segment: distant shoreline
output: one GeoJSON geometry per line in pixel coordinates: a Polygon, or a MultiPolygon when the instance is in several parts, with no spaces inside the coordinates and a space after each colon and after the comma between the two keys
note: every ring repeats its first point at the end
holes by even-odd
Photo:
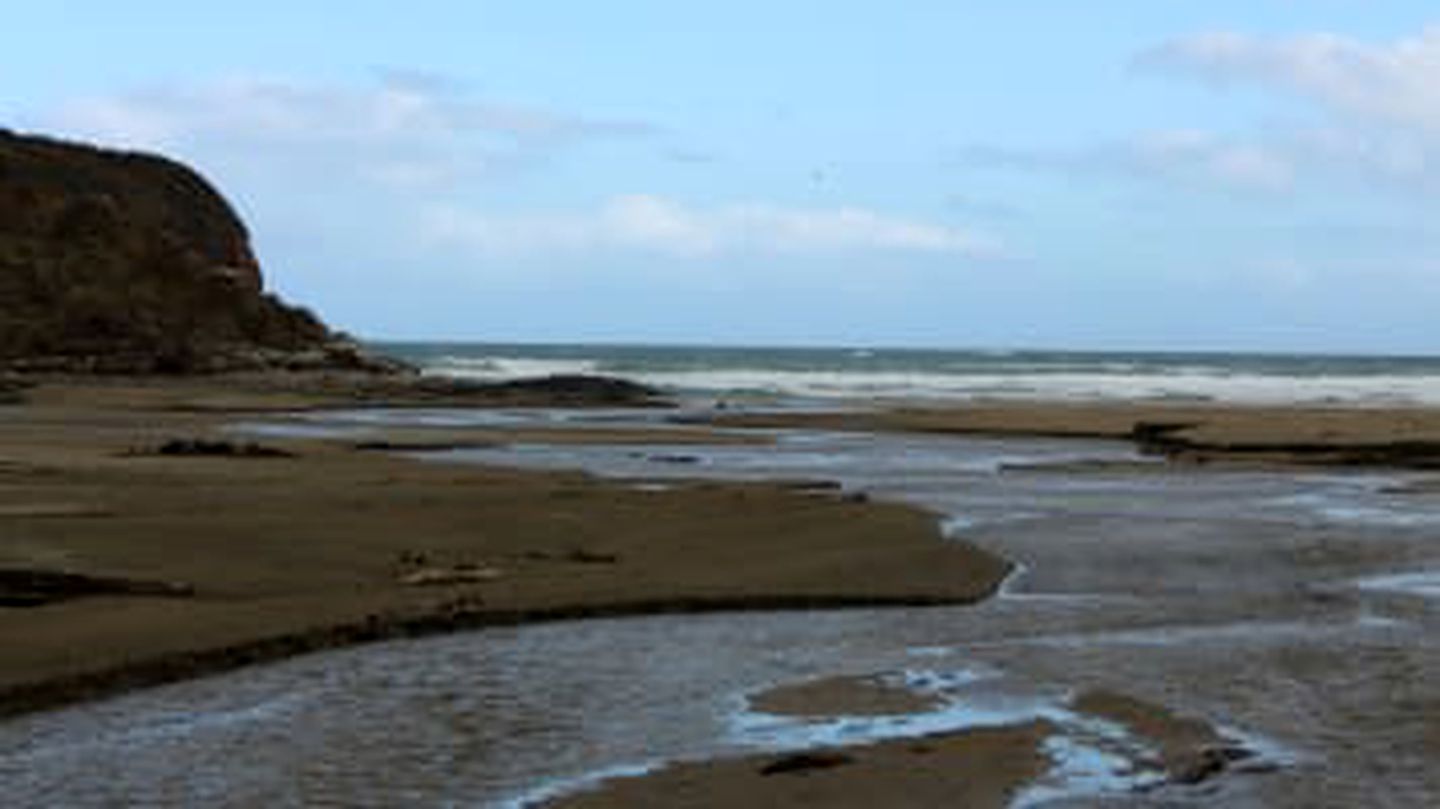
{"type": "Polygon", "coordinates": [[[787,348],[603,344],[549,344],[374,342],[373,349],[396,356],[434,376],[492,382],[515,377],[581,373],[620,377],[691,396],[736,399],[796,398],[837,404],[852,399],[881,401],[895,407],[918,401],[937,406],[1011,402],[1129,403],[1209,405],[1407,407],[1440,406],[1440,357],[1208,352],[1172,352],[1013,351],[821,347],[787,348]]]}

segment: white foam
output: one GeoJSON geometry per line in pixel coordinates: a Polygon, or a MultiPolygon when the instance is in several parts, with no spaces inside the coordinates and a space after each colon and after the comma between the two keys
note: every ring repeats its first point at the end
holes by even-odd
{"type": "Polygon", "coordinates": [[[1023,809],[1062,799],[1087,798],[1134,792],[1163,784],[1167,778],[1160,769],[1138,766],[1138,762],[1155,759],[1155,751],[1117,725],[1099,720],[1071,716],[1066,732],[1047,738],[1041,747],[1051,761],[1051,769],[1034,784],[1021,791],[1011,803],[1011,807],[1023,809]]]}
{"type": "Polygon", "coordinates": [[[920,646],[918,647],[912,647],[906,650],[907,656],[918,658],[940,658],[952,656],[956,651],[954,648],[945,646],[920,646]]]}
{"type": "Polygon", "coordinates": [[[936,682],[913,688],[914,692],[942,697],[940,705],[934,709],[896,715],[844,715],[817,717],[770,714],[752,708],[748,697],[738,700],[739,705],[729,719],[728,741],[740,747],[782,752],[827,747],[842,747],[970,729],[998,727],[1022,724],[1048,714],[1057,704],[1050,698],[995,699],[985,703],[957,699],[955,688],[994,676],[991,672],[961,670],[957,672],[907,672],[891,680],[898,688],[913,680],[920,684],[925,676],[938,678],[936,682]]]}
{"type": "Polygon", "coordinates": [[[1332,504],[1318,509],[1319,514],[1328,521],[1343,523],[1362,524],[1398,527],[1409,527],[1440,523],[1440,513],[1403,507],[1390,507],[1384,504],[1332,504]]]}
{"type": "Polygon", "coordinates": [[[1252,756],[1236,764],[1235,770],[1239,771],[1298,766],[1310,759],[1309,755],[1269,737],[1224,724],[1220,724],[1215,727],[1217,733],[1237,747],[1250,752],[1252,756]]]}
{"type": "Polygon", "coordinates": [[[980,514],[951,515],[941,521],[941,536],[948,540],[964,540],[967,533],[975,529],[1019,522],[1039,518],[1042,514],[1026,511],[1011,511],[1002,513],[980,514]]]}
{"type": "MultiPolygon", "coordinates": [[[[1363,374],[1303,375],[1245,372],[1214,368],[1175,366],[1162,372],[1140,371],[1127,363],[1111,363],[1084,370],[1055,372],[1055,365],[1013,366],[1002,370],[901,371],[889,370],[804,370],[733,366],[694,370],[623,370],[620,374],[645,384],[688,392],[718,394],[741,392],[824,399],[925,399],[1154,400],[1201,400],[1259,404],[1324,403],[1383,405],[1440,404],[1440,374],[1363,374]]],[[[551,359],[498,356],[472,357],[452,356],[429,362],[426,373],[491,381],[557,374],[609,372],[599,360],[576,358],[551,359]]]]}
{"type": "Polygon", "coordinates": [[[222,429],[228,433],[261,438],[332,439],[339,438],[353,438],[367,435],[370,431],[362,426],[295,421],[273,423],[257,422],[244,422],[226,426],[222,429]]]}
{"type": "Polygon", "coordinates": [[[593,374],[599,372],[599,363],[595,360],[575,358],[546,359],[498,356],[467,357],[463,356],[447,356],[428,362],[423,369],[426,374],[484,381],[503,381],[512,379],[577,374],[593,374]]]}
{"type": "Polygon", "coordinates": [[[1440,599],[1440,571],[1425,571],[1372,577],[1358,581],[1357,586],[1365,590],[1391,592],[1440,599]]]}
{"type": "Polygon", "coordinates": [[[1339,486],[1332,484],[1326,488],[1278,497],[1268,501],[1273,505],[1287,511],[1298,510],[1313,522],[1364,525],[1401,528],[1440,524],[1440,508],[1429,502],[1410,500],[1384,494],[1381,488],[1362,488],[1363,484],[1339,486]]]}
{"type": "Polygon", "coordinates": [[[585,792],[607,781],[616,779],[638,777],[650,774],[663,766],[666,762],[657,760],[653,762],[610,767],[574,777],[549,780],[537,787],[496,803],[497,809],[524,809],[544,804],[564,796],[585,792]]]}

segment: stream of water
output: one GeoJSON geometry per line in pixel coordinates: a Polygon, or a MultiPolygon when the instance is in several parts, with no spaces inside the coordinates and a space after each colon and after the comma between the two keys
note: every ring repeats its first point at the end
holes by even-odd
{"type": "MultiPolygon", "coordinates": [[[[453,452],[440,461],[577,468],[655,488],[680,479],[825,478],[874,496],[911,502],[945,515],[947,532],[995,550],[1021,565],[1001,596],[977,607],[658,617],[552,624],[385,643],[303,657],[0,723],[0,777],[7,805],[408,805],[515,806],[617,773],[636,772],[671,761],[1049,718],[1062,729],[1048,747],[1057,768],[1018,800],[1026,806],[1420,806],[1440,804],[1440,538],[1440,500],[1396,492],[1403,475],[1237,471],[1146,466],[1127,445],[1101,442],[888,436],[792,431],[777,433],[775,447],[523,446],[453,452]],[[1210,720],[1259,755],[1245,769],[1197,787],[1157,789],[1115,752],[1134,742],[1064,711],[1065,696],[1095,686],[1128,693],[1210,720]],[[911,715],[798,719],[757,713],[745,696],[779,685],[852,674],[891,676],[944,695],[940,705],[911,715]]],[[[323,430],[364,430],[370,416],[327,416],[323,430]]]]}

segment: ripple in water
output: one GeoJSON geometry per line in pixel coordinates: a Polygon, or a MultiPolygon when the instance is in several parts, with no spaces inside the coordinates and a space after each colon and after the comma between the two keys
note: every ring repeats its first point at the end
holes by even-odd
{"type": "MultiPolygon", "coordinates": [[[[1440,795],[1427,755],[1424,705],[1440,705],[1440,686],[1423,674],[1440,669],[1433,610],[1389,615],[1393,600],[1370,596],[1396,590],[1433,597],[1438,583],[1431,572],[1374,577],[1376,569],[1437,568],[1430,526],[1402,521],[1336,521],[1316,512],[1328,502],[1421,513],[1364,485],[1289,473],[1166,472],[1153,475],[1000,471],[1000,459],[1074,459],[1072,443],[833,436],[818,433],[774,448],[694,448],[703,464],[651,464],[636,447],[531,448],[451,457],[542,466],[580,466],[600,474],[647,479],[821,477],[927,507],[951,518],[961,533],[1025,564],[1005,596],[977,608],[664,617],[537,626],[383,644],[306,657],[0,724],[0,776],[9,806],[379,804],[500,805],[661,762],[837,741],[848,742],[1044,717],[1063,729],[1048,745],[1057,769],[1021,801],[1038,804],[1062,794],[1127,792],[1145,784],[1117,763],[1141,753],[1118,729],[1065,712],[1064,695],[1086,687],[1133,691],[1156,702],[1307,750],[1291,772],[1225,786],[1216,805],[1429,805],[1440,795]],[[920,669],[938,679],[948,700],[937,709],[901,717],[799,721],[748,712],[746,696],[782,683],[920,669]],[[1310,583],[1363,582],[1317,598],[1310,583]]],[[[1126,457],[1128,448],[1095,446],[1100,458],[1126,457]]]]}

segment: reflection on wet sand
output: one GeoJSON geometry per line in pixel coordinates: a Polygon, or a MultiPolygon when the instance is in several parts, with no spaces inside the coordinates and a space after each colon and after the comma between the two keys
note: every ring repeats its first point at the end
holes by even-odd
{"type": "Polygon", "coordinates": [[[1024,565],[1000,597],[978,607],[643,618],[497,630],[328,653],[27,719],[0,727],[0,776],[26,793],[72,802],[125,800],[170,803],[216,798],[261,802],[303,795],[307,800],[513,804],[581,794],[607,777],[664,771],[614,788],[631,797],[654,794],[671,778],[748,779],[789,752],[848,745],[849,762],[825,767],[815,783],[864,771],[871,784],[902,752],[899,741],[965,750],[971,762],[991,761],[983,751],[1010,750],[1008,776],[980,801],[1160,806],[1178,798],[1216,806],[1428,805],[1440,794],[1434,767],[1440,660],[1433,570],[1439,563],[1440,502],[1392,493],[1405,477],[1209,469],[1135,471],[1124,444],[781,432],[774,447],[696,445],[682,450],[694,463],[664,464],[636,445],[521,446],[455,452],[450,460],[583,469],[678,487],[697,477],[827,479],[852,492],[922,504],[951,521],[953,531],[1024,565]],[[1051,464],[1095,459],[1058,475],[1051,464]]]}

